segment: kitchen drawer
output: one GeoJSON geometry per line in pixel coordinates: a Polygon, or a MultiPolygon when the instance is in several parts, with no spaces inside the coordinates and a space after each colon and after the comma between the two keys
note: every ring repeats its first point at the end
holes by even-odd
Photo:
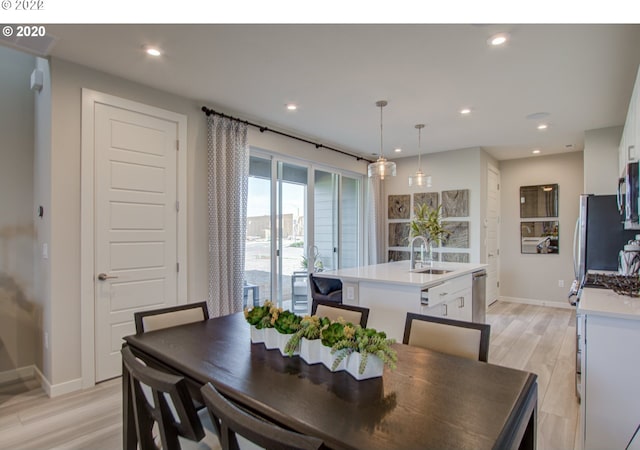
{"type": "Polygon", "coordinates": [[[471,288],[471,274],[449,280],[428,289],[428,306],[434,306],[441,303],[446,302],[458,296],[461,291],[471,288]]]}

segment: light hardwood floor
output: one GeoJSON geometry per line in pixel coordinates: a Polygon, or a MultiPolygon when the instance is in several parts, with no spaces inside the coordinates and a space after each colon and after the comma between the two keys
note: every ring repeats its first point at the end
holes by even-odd
{"type": "MultiPolygon", "coordinates": [[[[571,310],[501,302],[497,302],[488,309],[487,321],[492,327],[488,362],[538,373],[538,449],[573,449],[579,407],[574,393],[575,327],[575,311],[571,310]]],[[[120,449],[122,440],[121,389],[119,378],[102,383],[91,389],[49,399],[33,379],[0,386],[0,449],[120,449]]]]}

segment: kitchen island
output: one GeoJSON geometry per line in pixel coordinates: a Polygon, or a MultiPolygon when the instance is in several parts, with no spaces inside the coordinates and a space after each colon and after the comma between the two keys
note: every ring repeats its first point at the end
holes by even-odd
{"type": "MultiPolygon", "coordinates": [[[[485,270],[486,264],[454,263],[437,262],[430,266],[417,267],[411,271],[409,261],[395,262],[315,273],[316,277],[339,278],[343,284],[343,303],[370,308],[368,326],[386,332],[388,336],[402,342],[405,322],[407,312],[471,321],[473,317],[472,288],[473,273],[485,270]]],[[[484,304],[475,306],[485,308],[484,304]]]]}

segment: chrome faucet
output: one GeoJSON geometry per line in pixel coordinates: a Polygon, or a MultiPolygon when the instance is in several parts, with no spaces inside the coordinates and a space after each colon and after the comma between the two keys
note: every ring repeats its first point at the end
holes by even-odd
{"type": "MultiPolygon", "coordinates": [[[[414,247],[415,243],[417,240],[421,240],[427,249],[428,251],[429,243],[425,237],[421,235],[419,235],[414,237],[410,240],[410,266],[411,270],[414,270],[415,268],[416,263],[414,253],[414,247]]],[[[421,263],[424,263],[423,258],[421,258],[421,263]]]]}

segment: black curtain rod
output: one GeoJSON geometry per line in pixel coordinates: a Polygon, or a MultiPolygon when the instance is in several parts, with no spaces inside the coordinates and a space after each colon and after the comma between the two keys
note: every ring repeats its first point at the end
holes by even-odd
{"type": "Polygon", "coordinates": [[[238,118],[210,109],[204,106],[201,109],[207,116],[214,115],[240,122],[253,127],[257,128],[262,132],[268,131],[276,134],[300,141],[309,144],[313,145],[317,148],[323,148],[348,156],[355,158],[358,161],[362,160],[370,163],[374,162],[365,158],[328,146],[305,139],[276,130],[271,129],[265,126],[258,125],[242,119],[238,118]]]}

